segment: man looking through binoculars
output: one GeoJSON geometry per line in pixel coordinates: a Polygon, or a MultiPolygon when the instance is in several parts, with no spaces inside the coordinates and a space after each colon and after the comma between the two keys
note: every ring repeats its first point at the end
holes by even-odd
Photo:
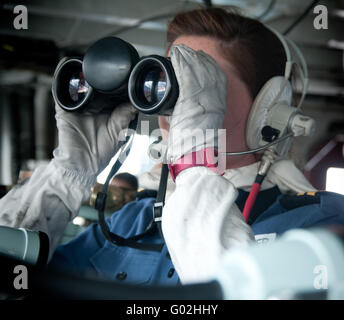
{"type": "MultiPolygon", "coordinates": [[[[214,139],[206,139],[200,144],[184,144],[188,138],[181,134],[187,129],[191,136],[197,131],[226,129],[226,152],[232,152],[249,149],[248,142],[258,138],[254,130],[247,127],[264,121],[262,117],[249,121],[253,106],[269,104],[271,100],[291,101],[291,93],[284,82],[275,81],[266,85],[270,79],[284,74],[286,67],[286,54],[281,42],[275,34],[259,22],[221,9],[201,9],[179,14],[169,24],[167,34],[168,50],[179,87],[179,96],[171,116],[159,118],[160,127],[166,131],[167,160],[174,175],[168,185],[174,190],[167,199],[162,216],[162,229],[165,243],[158,232],[145,236],[143,243],[162,244],[159,249],[141,250],[115,245],[106,241],[97,224],[93,224],[83,233],[66,245],[56,247],[66,225],[77,213],[82,202],[89,197],[90,187],[95,183],[97,175],[104,169],[116,152],[120,133],[135,118],[137,110],[129,104],[122,104],[109,113],[92,114],[70,113],[56,106],[56,117],[59,136],[59,144],[50,163],[46,166],[36,169],[29,181],[24,185],[14,189],[1,200],[0,223],[16,227],[21,227],[44,231],[50,237],[50,263],[58,267],[85,273],[92,271],[102,277],[140,284],[170,284],[198,282],[210,279],[224,251],[234,246],[247,244],[254,240],[254,234],[273,232],[281,233],[292,228],[310,226],[317,223],[320,214],[314,213],[313,202],[287,209],[279,199],[280,196],[315,190],[291,161],[281,159],[273,164],[263,183],[252,220],[247,223],[242,216],[242,209],[259,168],[259,158],[254,154],[250,154],[227,158],[224,172],[219,172],[207,163],[176,168],[180,159],[199,152],[215,152],[214,139]],[[296,215],[308,219],[309,223],[296,219],[296,215]],[[263,96],[262,102],[258,103],[256,99],[263,96]],[[182,155],[175,150],[184,150],[182,155]]],[[[155,198],[145,198],[129,203],[106,221],[110,230],[124,237],[129,237],[144,231],[151,220],[155,198]]],[[[140,185],[158,188],[159,173],[155,171],[139,177],[140,185]]],[[[331,201],[344,201],[338,196],[332,196],[331,201]]],[[[324,195],[313,200],[327,202],[324,195]]]]}

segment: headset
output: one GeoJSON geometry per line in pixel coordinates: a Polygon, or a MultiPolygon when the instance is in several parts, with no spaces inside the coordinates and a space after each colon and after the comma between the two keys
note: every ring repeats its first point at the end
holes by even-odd
{"type": "Polygon", "coordinates": [[[310,136],[314,134],[315,128],[315,121],[311,118],[302,114],[301,109],[308,87],[308,71],[306,62],[302,53],[293,41],[285,37],[277,31],[269,26],[264,25],[281,41],[286,57],[286,62],[283,76],[275,76],[267,81],[257,95],[252,105],[248,118],[246,126],[246,140],[249,150],[238,152],[224,152],[223,155],[228,156],[238,156],[247,154],[251,154],[264,151],[256,178],[244,207],[243,214],[246,222],[248,222],[249,217],[262,183],[272,164],[277,160],[286,156],[291,146],[294,137],[299,136],[310,136]],[[292,101],[293,91],[290,79],[294,65],[296,67],[302,83],[302,94],[297,106],[292,106],[292,101]]]}
{"type": "MultiPolygon", "coordinates": [[[[249,150],[240,152],[225,153],[228,156],[236,156],[259,152],[272,146],[277,144],[286,143],[285,140],[293,136],[306,135],[314,134],[315,126],[314,120],[301,114],[301,106],[304,100],[308,86],[308,69],[304,58],[301,52],[292,40],[286,38],[276,30],[270,27],[265,25],[265,27],[275,34],[283,46],[286,57],[286,62],[283,76],[275,76],[267,81],[258,93],[252,105],[248,118],[246,126],[246,140],[249,150]],[[297,107],[292,106],[292,86],[289,80],[291,76],[293,65],[298,71],[302,84],[302,94],[297,107]],[[293,50],[299,62],[294,59],[292,55],[293,50]]],[[[276,150],[280,156],[285,156],[288,150],[285,145],[282,149],[281,146],[276,150]]]]}

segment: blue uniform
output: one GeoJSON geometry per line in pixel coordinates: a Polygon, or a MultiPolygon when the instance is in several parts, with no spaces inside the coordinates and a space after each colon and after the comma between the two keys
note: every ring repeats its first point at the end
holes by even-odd
{"type": "MultiPolygon", "coordinates": [[[[79,274],[96,273],[98,277],[134,284],[159,285],[177,285],[179,281],[178,275],[174,269],[165,244],[160,252],[154,251],[147,251],[114,245],[105,240],[98,224],[92,224],[84,232],[68,243],[58,247],[50,263],[53,266],[75,272],[79,274]]],[[[251,215],[254,219],[250,223],[255,234],[272,233],[280,234],[290,229],[297,228],[305,228],[319,225],[344,224],[344,196],[335,193],[321,192],[298,195],[282,195],[276,187],[271,189],[260,192],[257,198],[255,207],[251,215]]],[[[144,198],[129,203],[106,220],[110,231],[126,238],[144,232],[152,218],[154,198],[144,198]]],[[[146,237],[140,242],[159,244],[164,243],[158,231],[154,234],[146,237]]],[[[249,193],[239,190],[239,195],[236,202],[241,210],[249,193]]]]}
{"type": "MultiPolygon", "coordinates": [[[[90,226],[73,240],[57,248],[50,263],[52,266],[69,271],[73,271],[79,274],[96,274],[102,278],[121,281],[132,284],[169,285],[176,285],[179,281],[178,275],[175,271],[165,244],[160,252],[154,251],[147,251],[115,245],[106,240],[101,231],[99,225],[95,223],[90,226]]],[[[106,219],[107,224],[110,231],[126,238],[139,234],[145,231],[152,219],[153,205],[156,198],[145,198],[128,203],[110,217],[106,219]]],[[[164,243],[158,231],[152,235],[146,237],[139,242],[160,244],[164,243]]]]}

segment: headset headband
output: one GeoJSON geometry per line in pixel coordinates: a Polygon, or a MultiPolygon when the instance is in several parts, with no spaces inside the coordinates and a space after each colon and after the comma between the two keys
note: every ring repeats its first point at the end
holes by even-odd
{"type": "MultiPolygon", "coordinates": [[[[302,94],[299,102],[297,108],[300,108],[304,100],[308,87],[308,70],[306,62],[302,53],[300,50],[292,40],[283,36],[282,34],[270,26],[265,25],[265,27],[275,34],[280,41],[284,49],[286,56],[287,61],[286,62],[284,76],[285,80],[287,81],[290,77],[293,65],[297,67],[301,78],[302,86],[302,94]],[[296,55],[297,59],[299,63],[293,60],[292,61],[292,56],[290,48],[293,50],[296,55]]],[[[281,92],[285,87],[286,81],[284,86],[282,86],[281,92]]]]}
{"type": "Polygon", "coordinates": [[[276,36],[280,41],[284,49],[286,56],[287,61],[286,62],[284,76],[287,79],[289,79],[292,70],[292,66],[294,62],[291,58],[291,52],[289,48],[286,40],[283,36],[283,35],[273,28],[269,26],[265,25],[264,26],[269,30],[276,35],[276,36]]]}

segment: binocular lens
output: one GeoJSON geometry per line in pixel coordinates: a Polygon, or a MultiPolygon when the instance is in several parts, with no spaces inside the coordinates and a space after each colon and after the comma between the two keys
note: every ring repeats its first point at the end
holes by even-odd
{"type": "Polygon", "coordinates": [[[70,97],[74,102],[79,103],[85,98],[88,92],[90,87],[88,83],[86,81],[82,72],[77,73],[73,74],[69,82],[69,91],[70,97]]]}
{"type": "Polygon", "coordinates": [[[54,76],[55,78],[53,84],[53,94],[57,103],[66,111],[74,111],[82,108],[85,104],[85,103],[89,98],[92,92],[92,89],[86,81],[84,75],[82,71],[82,61],[78,59],[74,58],[65,61],[58,67],[56,72],[54,76]]]}
{"type": "Polygon", "coordinates": [[[167,85],[166,79],[166,75],[160,68],[156,67],[148,71],[146,75],[143,75],[144,79],[143,80],[143,88],[144,96],[146,101],[145,102],[149,105],[153,105],[161,101],[165,94],[167,85]]]}
{"type": "Polygon", "coordinates": [[[179,89],[172,65],[169,59],[159,56],[154,55],[143,58],[134,68],[130,76],[128,87],[130,101],[136,109],[146,114],[163,114],[168,115],[173,112],[173,108],[179,94],[179,89]]]}

